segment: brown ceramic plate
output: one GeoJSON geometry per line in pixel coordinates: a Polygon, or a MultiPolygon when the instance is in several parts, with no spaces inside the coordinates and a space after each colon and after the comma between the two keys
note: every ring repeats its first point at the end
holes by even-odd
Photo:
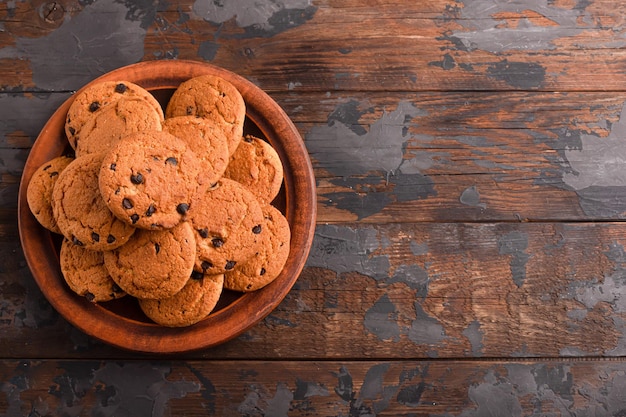
{"type": "Polygon", "coordinates": [[[37,283],[50,303],[64,318],[85,333],[114,346],[138,352],[171,354],[196,350],[217,345],[235,337],[250,328],[270,313],[284,298],[298,278],[310,250],[315,226],[316,209],[315,181],[309,156],[302,139],[292,122],[275,101],[251,82],[229,71],[201,62],[176,60],[138,63],[112,71],[92,81],[92,83],[108,80],[124,80],[136,83],[151,92],[162,104],[166,103],[173,92],[181,82],[198,75],[211,74],[223,77],[238,88],[246,102],[247,116],[244,131],[265,138],[278,152],[283,164],[285,176],[283,188],[274,203],[286,216],[291,227],[291,251],[283,272],[271,283],[259,291],[243,294],[225,291],[216,309],[204,320],[192,326],[181,328],[169,328],[156,325],[144,316],[134,299],[127,297],[106,303],[94,304],[75,294],[67,287],[60,270],[58,253],[60,237],[44,229],[31,214],[26,199],[26,189],[34,171],[44,163],[64,153],[69,149],[64,130],[65,116],[72,101],[73,96],[59,107],[45,125],[33,146],[25,165],[20,185],[18,209],[20,238],[27,262],[37,283]]]}

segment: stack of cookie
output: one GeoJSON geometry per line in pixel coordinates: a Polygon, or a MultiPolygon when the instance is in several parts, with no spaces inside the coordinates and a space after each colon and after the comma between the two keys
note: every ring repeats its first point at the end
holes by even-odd
{"type": "Polygon", "coordinates": [[[70,289],[93,302],[104,302],[124,296],[134,296],[145,314],[158,324],[173,327],[188,326],[205,318],[215,307],[224,289],[242,292],[255,291],[272,282],[279,274],[288,258],[290,243],[290,227],[284,215],[272,205],[283,184],[283,168],[277,152],[266,141],[242,132],[246,110],[242,96],[233,85],[220,77],[204,75],[182,82],[164,108],[146,89],[127,81],[95,83],[78,93],[68,111],[64,130],[74,155],[58,157],[44,164],[34,174],[27,188],[27,200],[34,217],[48,230],[63,236],[60,253],[61,270],[70,289]]]}

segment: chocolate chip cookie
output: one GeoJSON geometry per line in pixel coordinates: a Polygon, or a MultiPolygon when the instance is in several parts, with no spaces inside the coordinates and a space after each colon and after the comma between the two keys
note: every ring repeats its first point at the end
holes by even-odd
{"type": "Polygon", "coordinates": [[[248,259],[258,250],[259,238],[263,231],[263,214],[260,204],[254,195],[240,184],[230,179],[223,178],[214,185],[206,183],[199,187],[192,200],[188,216],[188,220],[193,227],[197,245],[197,253],[194,269],[199,272],[210,274],[218,274],[234,269],[237,264],[248,259]]]}
{"type": "Polygon", "coordinates": [[[245,103],[241,94],[236,87],[221,77],[210,75],[202,75],[188,80],[180,84],[173,94],[166,108],[165,114],[166,118],[188,115],[193,115],[209,119],[221,126],[228,140],[229,154],[233,153],[242,139],[244,122],[246,113],[245,103]]]}
{"type": "Polygon", "coordinates": [[[188,281],[182,290],[170,297],[156,300],[152,299],[139,299],[139,305],[146,316],[158,324],[169,327],[180,327],[193,325],[206,317],[216,306],[222,292],[224,277],[223,275],[214,275],[210,276],[201,274],[194,274],[188,281]]]}
{"type": "Polygon", "coordinates": [[[101,167],[102,155],[94,154],[77,158],[70,163],[60,174],[52,192],[52,207],[54,216],[61,233],[69,240],[75,244],[91,250],[112,250],[126,243],[135,231],[133,227],[115,217],[108,208],[101,196],[98,183],[98,173],[101,167]]]}
{"type": "Polygon", "coordinates": [[[219,126],[207,119],[194,116],[179,116],[167,119],[163,123],[163,130],[172,134],[185,142],[196,155],[200,161],[201,165],[202,179],[211,183],[215,183],[223,175],[228,163],[229,155],[227,141],[226,137],[219,126]]]}
{"type": "Polygon", "coordinates": [[[164,116],[163,110],[159,102],[146,89],[134,83],[126,81],[103,81],[89,85],[75,95],[66,115],[65,131],[69,142],[72,148],[76,149],[76,136],[80,131],[87,120],[104,108],[120,99],[127,97],[133,97],[146,100],[157,113],[159,113],[162,120],[164,116]]]}
{"type": "Polygon", "coordinates": [[[190,206],[191,197],[197,185],[197,179],[201,166],[199,159],[183,141],[164,131],[138,132],[127,136],[104,155],[99,175],[99,189],[107,206],[120,219],[132,226],[145,229],[163,229],[172,228],[182,221],[190,206]]]}
{"type": "Polygon", "coordinates": [[[228,166],[225,172],[225,177],[232,179],[246,186],[262,203],[267,204],[271,203],[278,194],[282,185],[284,172],[282,164],[279,156],[275,149],[267,142],[257,137],[250,135],[246,135],[235,151],[230,157],[228,166]]]}
{"type": "Polygon", "coordinates": [[[162,117],[146,99],[124,97],[102,109],[85,122],[79,134],[75,135],[75,153],[77,157],[88,154],[106,152],[128,134],[141,131],[153,131],[162,130],[162,117]]]}
{"type": "Polygon", "coordinates": [[[33,215],[40,224],[48,230],[58,234],[61,234],[52,210],[52,192],[61,172],[72,162],[74,158],[63,156],[54,158],[50,161],[43,164],[34,172],[27,187],[27,203],[33,215]]]}
{"type": "Polygon", "coordinates": [[[265,286],[274,280],[281,272],[288,258],[290,250],[290,227],[288,221],[280,211],[271,205],[265,205],[263,209],[264,218],[263,227],[263,232],[260,236],[260,247],[252,257],[240,264],[238,268],[226,272],[225,277],[224,287],[228,289],[243,292],[255,291],[265,286]]]}
{"type": "Polygon", "coordinates": [[[140,299],[157,299],[171,297],[184,287],[192,273],[195,257],[196,248],[193,230],[188,222],[182,222],[172,229],[160,230],[151,230],[139,229],[126,244],[114,250],[104,253],[104,264],[112,278],[126,293],[140,299]]]}
{"type": "Polygon", "coordinates": [[[72,291],[92,302],[104,302],[123,297],[126,294],[112,279],[104,265],[104,259],[103,252],[90,250],[72,243],[68,240],[64,239],[61,245],[60,254],[60,265],[63,277],[72,291]]]}

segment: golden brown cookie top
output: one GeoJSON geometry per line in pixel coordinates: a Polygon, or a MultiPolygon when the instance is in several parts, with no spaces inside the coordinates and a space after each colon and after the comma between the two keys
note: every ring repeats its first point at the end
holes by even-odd
{"type": "Polygon", "coordinates": [[[141,131],[155,131],[162,130],[162,117],[147,100],[136,97],[124,97],[95,113],[83,126],[79,133],[75,137],[75,153],[77,157],[88,154],[102,153],[107,151],[128,134],[141,131]]]}
{"type": "Polygon", "coordinates": [[[98,184],[98,175],[103,155],[95,154],[74,159],[60,174],[52,194],[52,206],[54,215],[61,233],[73,243],[91,250],[111,250],[124,244],[136,230],[128,224],[116,218],[108,208],[101,196],[98,184]]]}
{"type": "Polygon", "coordinates": [[[228,163],[229,155],[227,139],[221,128],[209,119],[201,118],[194,116],[180,116],[167,119],[163,122],[163,130],[183,140],[196,155],[200,162],[202,175],[200,179],[214,184],[223,175],[228,163]]]}
{"type": "Polygon", "coordinates": [[[275,149],[267,142],[257,137],[250,135],[246,135],[235,151],[230,157],[228,166],[225,172],[225,177],[232,179],[246,186],[262,203],[267,204],[271,203],[278,194],[282,186],[284,173],[282,164],[279,156],[275,149]]]}
{"type": "Polygon", "coordinates": [[[221,77],[210,75],[202,75],[188,80],[180,84],[173,94],[166,108],[165,114],[166,118],[179,116],[192,115],[209,119],[221,126],[228,139],[229,154],[233,153],[240,142],[243,134],[243,128],[246,112],[245,103],[241,94],[236,87],[221,77]]]}
{"type": "Polygon", "coordinates": [[[259,236],[262,232],[263,215],[260,204],[254,195],[237,182],[224,178],[213,186],[207,183],[201,185],[198,189],[192,200],[188,216],[188,220],[193,226],[197,244],[197,257],[194,269],[199,272],[210,274],[218,274],[233,269],[236,265],[252,256],[258,249],[259,236]]]}
{"type": "Polygon", "coordinates": [[[52,210],[52,192],[61,172],[72,162],[74,158],[63,156],[59,156],[41,165],[33,174],[27,187],[27,203],[33,215],[40,224],[48,230],[58,234],[61,234],[52,210]]]}
{"type": "Polygon", "coordinates": [[[163,110],[159,102],[144,88],[134,83],[127,81],[104,81],[92,84],[76,94],[69,108],[66,116],[65,131],[70,144],[75,150],[76,146],[75,137],[80,131],[88,119],[109,105],[124,97],[131,97],[140,98],[146,100],[156,112],[160,114],[162,120],[164,116],[163,110]]]}
{"type": "Polygon", "coordinates": [[[134,297],[154,299],[170,297],[182,289],[191,275],[193,268],[196,248],[193,232],[189,223],[184,222],[171,229],[161,230],[149,230],[139,229],[127,243],[115,250],[104,253],[104,263],[114,281],[126,292],[134,297]]]}
{"type": "Polygon", "coordinates": [[[180,327],[193,325],[208,316],[218,303],[223,288],[224,276],[220,274],[211,276],[200,274],[199,277],[192,276],[187,282],[182,290],[170,297],[158,300],[150,299],[139,299],[139,305],[146,316],[158,324],[169,327],[180,327]]]}
{"type": "Polygon", "coordinates": [[[250,258],[231,271],[226,271],[224,287],[231,290],[245,292],[255,291],[264,287],[275,279],[281,272],[288,258],[290,250],[290,227],[288,221],[280,211],[273,206],[267,205],[263,207],[264,220],[263,225],[263,232],[260,236],[260,245],[256,253],[250,258]]]}
{"type": "Polygon", "coordinates": [[[182,221],[190,205],[191,197],[197,185],[197,178],[201,165],[197,157],[183,141],[164,131],[138,132],[125,137],[104,156],[99,175],[99,187],[105,202],[114,214],[125,222],[138,228],[151,229],[165,229],[173,227],[182,221]]]}
{"type": "Polygon", "coordinates": [[[70,289],[77,294],[85,297],[88,301],[95,302],[104,302],[123,297],[127,294],[114,282],[105,267],[103,252],[90,250],[74,244],[65,238],[61,244],[60,255],[60,265],[63,276],[70,289]]]}

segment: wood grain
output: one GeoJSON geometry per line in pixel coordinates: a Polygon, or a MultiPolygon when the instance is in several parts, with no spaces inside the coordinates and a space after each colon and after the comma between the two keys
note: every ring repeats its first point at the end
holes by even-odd
{"type": "Polygon", "coordinates": [[[444,415],[448,416],[511,415],[580,415],[617,416],[626,408],[623,397],[625,363],[621,360],[598,362],[564,360],[532,361],[401,361],[370,362],[366,361],[265,362],[261,361],[187,361],[145,361],[87,362],[30,360],[0,362],[2,389],[9,394],[0,399],[0,409],[11,415],[22,415],[34,412],[41,416],[127,413],[160,417],[173,416],[287,415],[292,416],[328,415],[345,416],[411,416],[444,415]]]}
{"type": "MultiPolygon", "coordinates": [[[[184,356],[188,358],[243,358],[259,357],[271,359],[371,358],[375,359],[517,357],[619,357],[626,351],[625,332],[626,308],[623,304],[626,230],[622,223],[406,223],[383,225],[355,224],[319,225],[305,270],[281,304],[265,319],[230,343],[184,356]]],[[[4,355],[70,358],[76,351],[86,356],[127,357],[127,353],[110,348],[85,336],[68,324],[49,306],[33,281],[15,243],[2,246],[4,265],[6,291],[0,296],[5,313],[0,329],[17,350],[6,347],[4,355]],[[44,353],[33,340],[50,341],[44,353]]]]}

